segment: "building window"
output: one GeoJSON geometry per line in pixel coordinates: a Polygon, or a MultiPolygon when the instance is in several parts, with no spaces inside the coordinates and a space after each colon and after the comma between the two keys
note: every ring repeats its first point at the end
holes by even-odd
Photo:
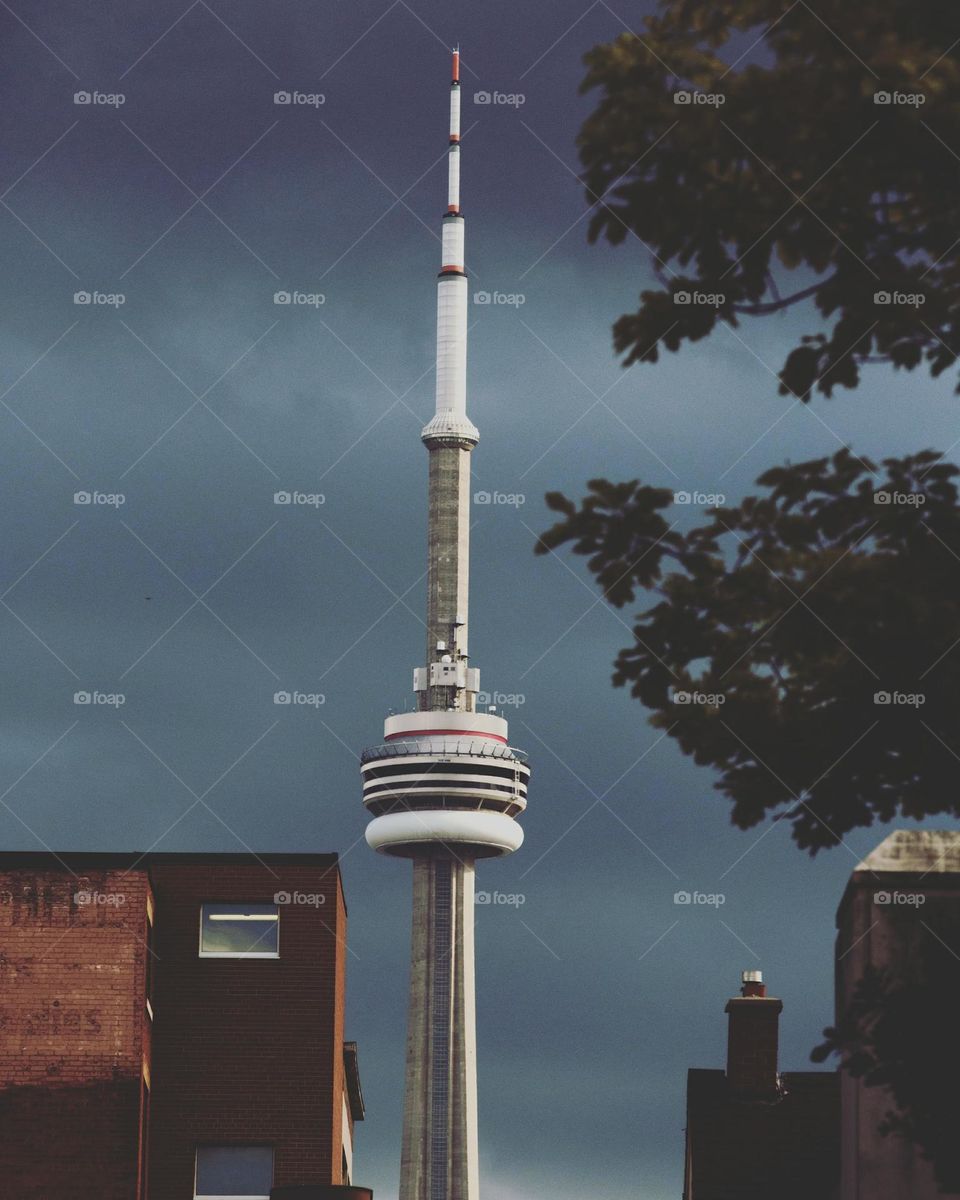
{"type": "Polygon", "coordinates": [[[231,1145],[227,1146],[202,1146],[197,1148],[194,1200],[269,1200],[273,1179],[273,1149],[268,1146],[231,1145]]]}
{"type": "Polygon", "coordinates": [[[279,910],[276,904],[218,903],[201,904],[200,956],[279,958],[279,910]]]}

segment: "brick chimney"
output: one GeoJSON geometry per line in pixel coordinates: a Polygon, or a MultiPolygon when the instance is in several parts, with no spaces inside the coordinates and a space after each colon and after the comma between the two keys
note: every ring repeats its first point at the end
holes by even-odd
{"type": "Polygon", "coordinates": [[[778,1024],[783,1005],[781,1000],[767,996],[760,971],[744,971],[742,975],[741,996],[729,999],[724,1010],[729,1016],[727,1066],[726,1073],[731,1092],[744,1099],[775,1100],[780,1094],[777,1068],[778,1062],[778,1024]]]}

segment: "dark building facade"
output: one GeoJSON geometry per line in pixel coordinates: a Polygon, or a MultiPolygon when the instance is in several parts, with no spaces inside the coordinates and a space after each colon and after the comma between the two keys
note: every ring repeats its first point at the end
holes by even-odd
{"type": "Polygon", "coordinates": [[[729,1020],[726,1070],[692,1069],[688,1071],[684,1200],[838,1200],[840,1178],[839,1079],[837,1073],[822,1071],[778,1072],[779,1017],[783,1007],[782,1000],[767,996],[759,972],[745,972],[741,995],[728,1000],[725,1010],[729,1020]]]}
{"type": "Polygon", "coordinates": [[[12,853],[0,856],[0,1196],[26,1200],[195,1200],[227,1196],[303,1198],[367,1196],[351,1185],[354,1123],[364,1115],[355,1044],[344,1041],[346,911],[336,855],[303,854],[231,855],[173,854],[124,855],[12,853]]]}
{"type": "Polygon", "coordinates": [[[837,1200],[930,1200],[959,1195],[954,1088],[957,1059],[956,1015],[960,997],[960,830],[894,830],[853,870],[838,907],[835,959],[835,1027],[844,1060],[860,1058],[859,1071],[777,1073],[777,1046],[781,1001],[767,996],[758,973],[745,973],[742,995],[728,1001],[729,1033],[726,1071],[690,1070],[688,1077],[684,1200],[837,1200]],[[894,1076],[909,1085],[920,1118],[911,1131],[893,1118],[904,1115],[890,1081],[894,1076]]]}
{"type": "MultiPolygon", "coordinates": [[[[935,989],[944,1007],[960,1012],[956,965],[960,946],[960,831],[894,830],[857,867],[851,875],[837,911],[836,971],[836,1022],[838,1026],[853,1005],[859,984],[871,975],[896,986],[905,981],[935,989]]],[[[891,1090],[845,1072],[841,1072],[842,1200],[934,1200],[960,1194],[954,1185],[938,1182],[933,1166],[919,1146],[901,1135],[882,1132],[886,1115],[898,1107],[891,1090]]],[[[944,1113],[951,1113],[955,1128],[960,1117],[953,1085],[957,1066],[956,1041],[948,1035],[938,1040],[937,1053],[944,1065],[943,1091],[938,1101],[944,1113]]],[[[917,1054],[917,1040],[904,1038],[904,1049],[917,1054]]],[[[936,1029],[937,1013],[928,1010],[931,1030],[936,1029]]],[[[895,991],[887,997],[887,1004],[895,1004],[895,991]]]]}

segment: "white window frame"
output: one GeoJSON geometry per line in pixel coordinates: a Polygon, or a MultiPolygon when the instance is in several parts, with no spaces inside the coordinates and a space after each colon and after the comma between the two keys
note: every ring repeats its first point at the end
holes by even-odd
{"type": "MultiPolygon", "coordinates": [[[[199,912],[198,954],[199,958],[223,959],[271,959],[275,960],[280,958],[280,935],[279,920],[280,910],[279,905],[271,905],[276,911],[277,935],[277,951],[246,951],[242,952],[224,951],[211,951],[203,949],[204,922],[204,909],[209,904],[229,903],[225,901],[209,901],[200,903],[199,912]]],[[[268,902],[252,901],[248,903],[262,904],[266,906],[268,902]]],[[[222,1200],[238,1200],[238,1198],[226,1197],[222,1200]]],[[[205,1197],[197,1197],[196,1200],[209,1200],[205,1197]]],[[[238,907],[242,907],[242,902],[238,902],[238,907]]],[[[265,919],[265,916],[253,919],[265,919]]],[[[261,1198],[252,1198],[252,1200],[261,1200],[261,1198]]],[[[211,1200],[221,1200],[219,1197],[211,1200]]],[[[269,1200],[269,1196],[264,1199],[269,1200]]]]}
{"type": "MultiPolygon", "coordinates": [[[[270,1200],[270,1195],[250,1194],[243,1195],[202,1193],[197,1192],[197,1179],[199,1167],[199,1158],[201,1149],[211,1146],[218,1148],[229,1148],[222,1144],[209,1143],[195,1146],[194,1163],[194,1173],[193,1200],[270,1200]]],[[[271,1166],[271,1177],[273,1177],[273,1159],[275,1159],[275,1152],[274,1147],[270,1146],[272,1159],[271,1166]]],[[[251,1143],[252,1146],[263,1146],[263,1143],[251,1143]]],[[[248,1148],[243,1144],[238,1144],[238,1148],[248,1148]]]]}

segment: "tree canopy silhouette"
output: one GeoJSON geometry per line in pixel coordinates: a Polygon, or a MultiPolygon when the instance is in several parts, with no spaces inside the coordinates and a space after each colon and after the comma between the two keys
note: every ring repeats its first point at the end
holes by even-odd
{"type": "Polygon", "coordinates": [[[685,753],[720,773],[715,786],[733,801],[732,819],[745,829],[772,815],[792,822],[796,843],[814,853],[855,828],[894,818],[960,812],[960,707],[960,511],[955,478],[960,472],[932,450],[886,461],[878,484],[875,464],[843,449],[832,457],[770,469],[757,482],[765,491],[707,512],[707,522],[683,534],[667,521],[674,493],[641,484],[593,480],[580,507],[560,493],[548,494],[547,503],[563,517],[539,540],[539,554],[569,543],[587,562],[609,602],[619,608],[633,602],[641,592],[652,600],[633,623],[635,642],[618,653],[613,679],[648,707],[652,725],[665,729],[685,753]]]}
{"type": "Polygon", "coordinates": [[[579,145],[589,200],[597,204],[589,235],[618,243],[635,234],[651,251],[661,287],[642,291],[639,310],[616,321],[613,342],[627,362],[656,362],[660,353],[708,336],[720,321],[736,326],[743,315],[765,316],[811,301],[802,311],[810,326],[783,365],[780,390],[804,398],[858,385],[862,362],[882,360],[908,370],[925,363],[934,376],[953,366],[960,348],[960,190],[960,56],[952,52],[960,35],[960,10],[942,0],[881,0],[864,6],[844,0],[819,0],[816,8],[789,0],[665,0],[639,35],[626,34],[589,52],[583,91],[599,90],[597,107],[582,127],[579,145]]]}
{"type": "MultiPolygon", "coordinates": [[[[655,362],[718,328],[793,310],[797,339],[779,371],[780,391],[806,401],[860,385],[865,362],[939,375],[955,367],[960,346],[960,8],[943,0],[817,0],[663,0],[643,28],[590,51],[582,91],[599,95],[579,138],[593,239],[639,239],[652,256],[657,286],[642,290],[638,309],[617,319],[612,336],[625,365],[655,362]]],[[[732,802],[732,820],[746,829],[770,817],[790,821],[796,844],[812,853],[875,821],[960,813],[960,517],[955,468],[931,449],[874,464],[846,449],[828,458],[773,467],[756,480],[760,490],[734,506],[712,507],[689,533],[675,529],[672,492],[642,483],[593,480],[580,504],[554,492],[546,500],[561,517],[538,541],[539,554],[567,545],[583,556],[611,605],[644,604],[615,663],[614,683],[629,688],[685,753],[717,772],[715,787],[732,802]]],[[[951,899],[938,940],[942,953],[862,979],[854,1001],[814,1054],[818,1061],[837,1053],[844,1069],[890,1091],[885,1130],[917,1143],[947,1190],[960,1190],[953,1079],[958,1057],[956,903],[951,899]]]]}

